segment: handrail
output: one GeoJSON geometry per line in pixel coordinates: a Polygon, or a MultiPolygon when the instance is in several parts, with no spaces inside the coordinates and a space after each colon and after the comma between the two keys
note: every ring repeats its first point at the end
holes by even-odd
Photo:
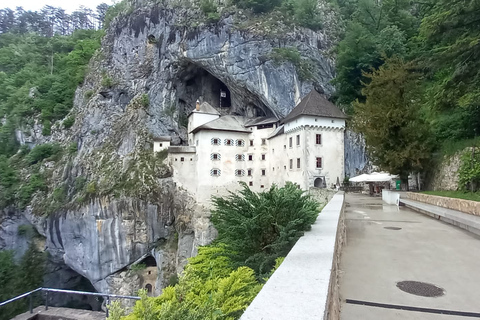
{"type": "Polygon", "coordinates": [[[30,301],[29,305],[30,313],[33,313],[33,304],[31,295],[39,291],[45,292],[45,309],[48,310],[48,292],[75,294],[85,295],[107,297],[106,306],[107,304],[106,313],[107,318],[109,314],[108,306],[111,298],[116,299],[121,299],[140,300],[141,298],[137,296],[131,296],[119,295],[103,293],[99,293],[79,291],[67,290],[62,289],[46,288],[41,287],[34,290],[30,291],[0,303],[0,307],[4,306],[10,303],[25,297],[29,297],[30,301]]]}
{"type": "Polygon", "coordinates": [[[12,302],[13,302],[22,298],[29,296],[29,295],[39,291],[43,289],[44,288],[38,288],[34,290],[23,294],[8,300],[0,303],[0,307],[12,302]]]}

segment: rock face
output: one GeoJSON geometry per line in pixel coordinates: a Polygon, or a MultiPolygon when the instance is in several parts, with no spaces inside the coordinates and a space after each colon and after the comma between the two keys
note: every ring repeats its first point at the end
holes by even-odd
{"type": "MultiPolygon", "coordinates": [[[[170,276],[181,271],[188,258],[196,254],[196,248],[212,241],[216,234],[209,222],[209,211],[195,203],[187,193],[176,186],[170,177],[170,169],[152,151],[152,137],[169,135],[174,145],[186,141],[186,117],[193,108],[197,99],[207,101],[223,113],[253,116],[268,115],[285,116],[313,87],[328,95],[334,90],[330,82],[334,75],[333,61],[328,56],[334,42],[327,33],[295,28],[279,29],[270,36],[240,13],[224,12],[219,23],[205,24],[198,8],[175,7],[167,0],[162,5],[142,3],[131,13],[114,19],[103,40],[101,50],[92,58],[84,84],[77,89],[72,116],[76,116],[73,127],[64,131],[60,122],[52,126],[52,137],[37,137],[38,128],[27,135],[17,132],[19,139],[31,143],[57,142],[65,147],[75,144],[79,151],[64,156],[53,164],[45,163],[41,169],[48,173],[49,192],[38,193],[22,215],[46,238],[46,248],[51,255],[91,282],[98,291],[131,294],[138,281],[125,270],[141,257],[150,254],[155,258],[158,270],[157,290],[167,284],[170,276]],[[311,70],[311,76],[299,76],[298,67],[284,57],[275,63],[271,57],[278,47],[298,53],[311,70]],[[66,203],[59,206],[53,190],[65,192],[66,203]]],[[[2,224],[4,248],[13,243],[9,224],[20,224],[24,221],[3,220],[2,224]]],[[[351,156],[346,157],[348,164],[355,168],[364,161],[355,147],[355,137],[350,143],[351,156]]]]}
{"type": "Polygon", "coordinates": [[[366,152],[366,148],[365,141],[361,135],[347,129],[345,132],[345,175],[349,177],[353,177],[359,175],[363,173],[368,173],[373,171],[373,167],[367,156],[366,152]]]}

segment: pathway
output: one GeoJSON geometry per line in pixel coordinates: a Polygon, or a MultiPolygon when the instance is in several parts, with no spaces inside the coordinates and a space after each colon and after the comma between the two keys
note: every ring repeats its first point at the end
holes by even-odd
{"type": "Polygon", "coordinates": [[[480,237],[471,233],[403,207],[384,205],[381,199],[357,194],[346,194],[346,209],[347,243],[344,247],[341,259],[341,272],[340,291],[342,299],[341,320],[355,320],[438,319],[442,320],[471,319],[465,312],[476,313],[480,319],[480,237]],[[419,281],[433,284],[446,290],[444,295],[436,298],[419,296],[404,292],[397,288],[397,282],[406,280],[419,281]],[[430,310],[416,311],[396,310],[394,306],[418,307],[430,310]],[[448,314],[428,313],[423,311],[439,312],[438,310],[458,311],[457,315],[448,314]],[[362,303],[368,302],[381,305],[383,307],[351,304],[356,301],[362,303]]]}

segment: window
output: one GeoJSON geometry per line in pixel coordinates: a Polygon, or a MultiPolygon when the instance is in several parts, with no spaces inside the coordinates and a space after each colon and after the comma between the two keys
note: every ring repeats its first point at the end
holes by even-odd
{"type": "Polygon", "coordinates": [[[289,147],[292,148],[293,144],[293,139],[291,136],[289,139],[289,147]]]}
{"type": "Polygon", "coordinates": [[[248,160],[251,161],[253,161],[253,155],[251,154],[248,155],[248,160]]]}
{"type": "Polygon", "coordinates": [[[224,143],[226,146],[230,146],[234,145],[234,141],[231,139],[225,139],[224,143]]]}
{"type": "Polygon", "coordinates": [[[243,176],[245,175],[245,171],[240,169],[236,169],[238,170],[235,170],[235,176],[243,176]]]}
{"type": "Polygon", "coordinates": [[[163,143],[160,143],[160,147],[163,147],[163,143]]]}
{"type": "Polygon", "coordinates": [[[322,144],[322,138],[321,134],[316,134],[316,144],[318,145],[322,144]]]}
{"type": "Polygon", "coordinates": [[[244,147],[245,145],[245,141],[241,139],[240,139],[236,141],[236,145],[240,147],[244,147]]]}
{"type": "Polygon", "coordinates": [[[266,154],[262,154],[261,157],[262,160],[266,160],[266,154]]]}
{"type": "Polygon", "coordinates": [[[249,186],[253,186],[253,182],[251,180],[249,183],[249,186]]]}
{"type": "Polygon", "coordinates": [[[214,145],[220,145],[221,143],[221,139],[217,138],[212,138],[211,140],[211,144],[214,145]]]}
{"type": "Polygon", "coordinates": [[[266,139],[262,139],[261,141],[263,141],[261,143],[262,145],[266,145],[266,139]]]}
{"type": "Polygon", "coordinates": [[[286,145],[284,145],[284,149],[286,149],[286,145]]]}
{"type": "Polygon", "coordinates": [[[316,168],[322,168],[322,159],[321,157],[317,157],[316,160],[316,168]]]}
{"type": "Polygon", "coordinates": [[[296,145],[299,146],[300,144],[300,135],[297,135],[296,138],[296,145]]]}
{"type": "Polygon", "coordinates": [[[264,185],[259,186],[262,188],[264,188],[264,185]]]}
{"type": "Polygon", "coordinates": [[[248,169],[247,171],[247,175],[250,176],[252,176],[252,169],[248,169]]]}
{"type": "Polygon", "coordinates": [[[213,176],[217,176],[217,177],[221,175],[221,170],[219,169],[213,169],[210,171],[210,175],[213,176]]]}
{"type": "Polygon", "coordinates": [[[290,166],[290,169],[293,169],[293,159],[290,159],[289,163],[290,161],[289,165],[290,164],[289,168],[290,166]]]}
{"type": "Polygon", "coordinates": [[[250,140],[250,146],[253,146],[254,144],[254,140],[250,140]]]}
{"type": "Polygon", "coordinates": [[[221,155],[217,153],[212,153],[210,157],[212,161],[213,160],[216,161],[221,159],[221,155]]]}
{"type": "Polygon", "coordinates": [[[297,168],[300,168],[300,158],[297,158],[297,168]]]}
{"type": "Polygon", "coordinates": [[[245,161],[245,155],[241,154],[236,154],[235,159],[237,161],[245,161]]]}
{"type": "Polygon", "coordinates": [[[185,158],[184,160],[184,157],[181,157],[180,160],[182,162],[184,162],[185,158]]]}
{"type": "Polygon", "coordinates": [[[266,174],[266,170],[264,169],[261,170],[262,176],[265,176],[266,174]]]}

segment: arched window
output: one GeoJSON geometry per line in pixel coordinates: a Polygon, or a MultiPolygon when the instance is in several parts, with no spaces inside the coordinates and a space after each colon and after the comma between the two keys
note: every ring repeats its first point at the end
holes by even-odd
{"type": "Polygon", "coordinates": [[[236,141],[236,145],[240,147],[244,147],[245,145],[245,141],[241,139],[239,139],[236,141]]]}

